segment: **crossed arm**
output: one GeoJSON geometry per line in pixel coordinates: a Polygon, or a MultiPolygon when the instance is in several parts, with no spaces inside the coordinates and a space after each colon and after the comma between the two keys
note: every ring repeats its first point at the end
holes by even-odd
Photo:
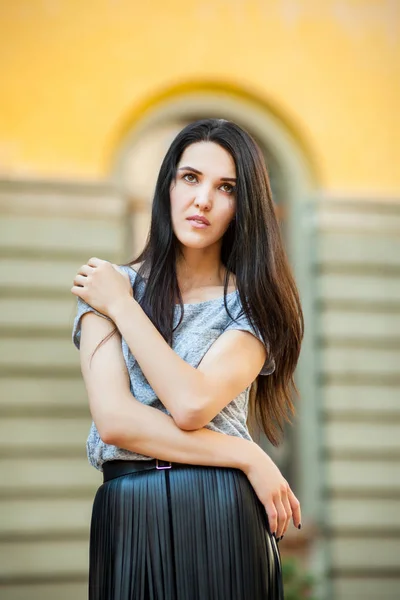
{"type": "Polygon", "coordinates": [[[213,344],[203,358],[199,366],[195,368],[180,358],[167,343],[139,305],[133,298],[124,298],[115,307],[110,315],[156,394],[173,417],[176,423],[181,429],[192,430],[201,428],[208,423],[231,401],[254,381],[266,359],[266,350],[262,342],[249,332],[233,330],[223,333],[213,344]]]}
{"type": "Polygon", "coordinates": [[[265,362],[266,350],[263,343],[251,333],[244,331],[227,331],[222,334],[205,354],[199,366],[195,368],[183,360],[167,343],[137,301],[133,298],[131,282],[127,274],[119,272],[118,266],[97,258],[91,258],[87,265],[83,265],[75,278],[71,291],[101,313],[113,321],[127,344],[145,376],[158,397],[181,429],[192,430],[199,429],[211,421],[215,415],[253,382],[265,362]]]}
{"type": "MultiPolygon", "coordinates": [[[[164,460],[204,465],[234,467],[245,471],[254,460],[259,449],[254,442],[230,436],[203,428],[195,431],[186,431],[180,428],[173,418],[159,410],[145,405],[134,398],[130,391],[129,377],[121,349],[121,336],[118,332],[97,350],[90,365],[91,356],[98,343],[114,328],[111,322],[93,313],[88,313],[82,317],[80,353],[81,369],[88,395],[91,414],[103,441],[132,451],[164,460]]],[[[154,349],[152,353],[154,359],[154,349]]]]}
{"type": "MultiPolygon", "coordinates": [[[[129,377],[122,352],[120,332],[100,347],[90,363],[91,354],[100,342],[113,328],[113,324],[93,313],[87,313],[82,319],[82,326],[80,350],[81,368],[88,395],[91,413],[103,442],[135,452],[164,460],[199,465],[238,468],[245,473],[267,512],[271,530],[279,536],[285,533],[292,515],[295,526],[300,527],[301,516],[299,502],[276,466],[260,447],[252,441],[203,428],[187,431],[178,426],[174,418],[157,409],[145,405],[136,400],[130,392],[129,377]]],[[[204,357],[201,365],[204,381],[213,368],[215,358],[208,359],[222,335],[204,357]]],[[[247,370],[242,369],[242,379],[233,377],[232,390],[237,389],[249,376],[247,370]]],[[[255,337],[250,333],[233,331],[222,334],[230,337],[233,345],[234,335],[255,337]]],[[[210,400],[208,407],[209,415],[218,410],[219,402],[210,400]]],[[[221,350],[221,355],[227,362],[230,353],[224,345],[221,350]]],[[[214,367],[214,377],[217,377],[218,368],[214,367]]],[[[227,373],[232,372],[222,365],[221,369],[227,369],[227,373]]],[[[260,354],[257,369],[261,362],[260,354]]],[[[242,354],[240,361],[246,358],[242,354]]],[[[208,398],[213,398],[211,393],[208,398]]]]}
{"type": "Polygon", "coordinates": [[[111,321],[90,312],[82,317],[80,350],[81,368],[88,395],[91,413],[103,442],[143,454],[165,460],[201,465],[235,467],[243,470],[267,512],[271,529],[281,535],[286,531],[292,514],[295,525],[300,527],[300,504],[277,467],[264,451],[254,442],[203,428],[215,415],[255,379],[265,360],[266,351],[262,342],[250,333],[241,331],[228,331],[221,335],[206,353],[198,367],[194,368],[179,357],[165,341],[134,299],[128,296],[132,290],[105,260],[90,259],[94,267],[83,266],[71,291],[86,300],[100,312],[109,316],[111,321]],[[130,382],[121,347],[121,336],[124,338],[153,389],[172,416],[138,402],[130,392],[130,382]],[[91,362],[93,352],[114,327],[114,322],[119,332],[99,347],[91,362]]]}

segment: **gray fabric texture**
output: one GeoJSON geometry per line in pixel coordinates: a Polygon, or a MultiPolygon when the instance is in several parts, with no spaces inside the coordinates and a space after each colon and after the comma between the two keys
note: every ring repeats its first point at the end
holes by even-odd
{"type": "MultiPolygon", "coordinates": [[[[236,321],[232,320],[227,313],[222,296],[214,299],[192,304],[185,304],[183,320],[174,332],[172,348],[185,361],[196,368],[210,347],[222,333],[231,329],[249,331],[261,340],[261,336],[252,327],[245,315],[238,317],[242,309],[238,291],[227,294],[227,302],[230,312],[236,321]]],[[[205,426],[211,430],[252,440],[246,424],[248,408],[249,386],[217,414],[211,422],[205,426]]],[[[110,460],[147,460],[154,458],[106,444],[101,440],[96,427],[92,421],[86,446],[89,463],[101,471],[103,462],[110,460]]],[[[131,392],[136,400],[170,414],[156,395],[122,337],[122,351],[129,375],[131,392]]],[[[76,347],[80,349],[81,317],[89,311],[104,316],[78,297],[76,314],[73,325],[72,340],[76,347]]],[[[143,293],[145,283],[132,267],[121,266],[120,269],[128,273],[132,286],[136,277],[139,277],[138,301],[143,293]]],[[[273,358],[268,357],[260,372],[261,376],[273,373],[275,366],[273,358]]],[[[180,305],[175,308],[174,326],[178,323],[180,315],[180,305]]]]}

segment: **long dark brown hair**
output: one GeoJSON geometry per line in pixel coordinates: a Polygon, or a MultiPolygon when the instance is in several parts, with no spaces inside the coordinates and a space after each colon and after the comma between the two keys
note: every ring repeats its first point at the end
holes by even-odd
{"type": "MultiPolygon", "coordinates": [[[[229,274],[234,273],[243,310],[253,326],[259,330],[275,361],[275,371],[270,375],[257,377],[249,406],[249,420],[254,420],[274,445],[279,445],[285,421],[289,421],[294,412],[292,392],[298,393],[293,376],[298,361],[304,330],[304,320],[297,287],[284,249],[280,229],[275,212],[267,170],[262,152],[252,137],[235,123],[222,119],[202,119],[186,126],[174,139],[162,163],[156,184],[152,206],[151,223],[145,247],[139,256],[123,266],[130,266],[141,262],[133,288],[134,297],[140,281],[146,279],[145,289],[140,301],[140,305],[168,343],[172,344],[173,325],[175,302],[179,299],[182,320],[184,309],[183,302],[177,279],[176,266],[180,248],[172,226],[170,204],[170,186],[175,181],[178,163],[184,151],[189,145],[199,142],[214,142],[229,152],[235,162],[237,183],[236,190],[236,216],[223,236],[221,251],[221,261],[226,268],[224,283],[224,304],[229,315],[226,302],[229,274]]],[[[116,330],[107,335],[104,343],[116,330]]]]}

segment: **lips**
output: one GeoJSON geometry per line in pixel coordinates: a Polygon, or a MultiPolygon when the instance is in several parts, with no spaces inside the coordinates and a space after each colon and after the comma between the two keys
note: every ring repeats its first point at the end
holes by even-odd
{"type": "Polygon", "coordinates": [[[206,218],[202,216],[192,216],[194,217],[190,217],[186,220],[189,220],[204,224],[205,225],[210,225],[210,223],[207,218],[206,218]]]}

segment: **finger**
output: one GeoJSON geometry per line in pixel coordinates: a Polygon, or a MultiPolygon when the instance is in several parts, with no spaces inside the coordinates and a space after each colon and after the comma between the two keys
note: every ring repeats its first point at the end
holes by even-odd
{"type": "Polygon", "coordinates": [[[278,515],[278,519],[277,532],[276,537],[278,538],[282,536],[286,526],[287,517],[285,509],[280,496],[275,499],[275,503],[278,515]]]}
{"type": "Polygon", "coordinates": [[[73,286],[71,289],[72,294],[73,294],[76,296],[78,296],[84,300],[85,300],[84,296],[85,292],[83,287],[77,286],[73,286]]]}
{"type": "Polygon", "coordinates": [[[105,261],[96,257],[93,257],[89,259],[87,263],[89,266],[96,267],[101,266],[99,265],[107,261],[105,261]]]}
{"type": "Polygon", "coordinates": [[[92,267],[86,264],[84,264],[79,268],[78,273],[81,274],[88,275],[92,274],[95,269],[92,267]]]}
{"type": "Polygon", "coordinates": [[[288,494],[288,499],[292,510],[293,520],[294,525],[299,529],[301,528],[301,509],[299,500],[297,498],[289,487],[288,494]]]}
{"type": "Polygon", "coordinates": [[[84,286],[87,282],[87,276],[79,274],[77,274],[74,279],[73,281],[74,285],[79,286],[84,286]]]}
{"type": "Polygon", "coordinates": [[[288,498],[288,494],[287,492],[281,495],[281,500],[283,504],[286,514],[286,521],[283,533],[281,534],[283,535],[285,534],[289,526],[291,517],[292,517],[292,509],[288,498]]]}
{"type": "Polygon", "coordinates": [[[277,528],[277,520],[278,514],[274,503],[272,497],[271,499],[265,506],[268,518],[268,522],[270,531],[271,534],[275,534],[276,536],[277,528]]]}

